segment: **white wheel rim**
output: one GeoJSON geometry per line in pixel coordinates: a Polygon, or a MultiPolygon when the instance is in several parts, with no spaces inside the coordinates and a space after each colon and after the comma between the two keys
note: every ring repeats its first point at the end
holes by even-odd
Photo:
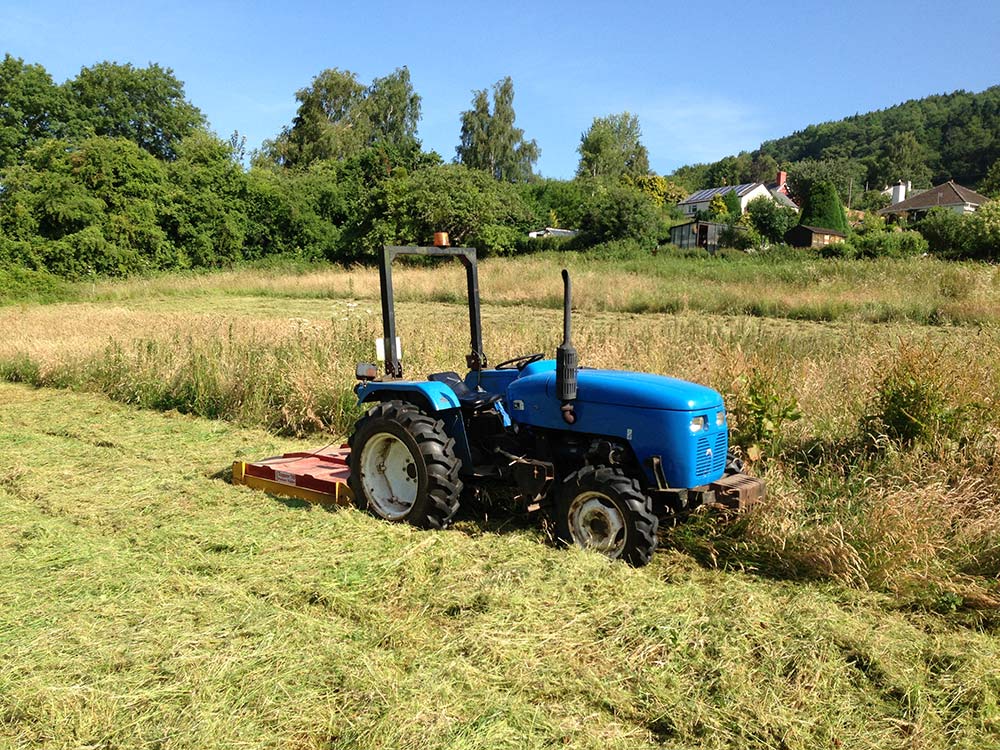
{"type": "Polygon", "coordinates": [[[418,485],[417,467],[411,451],[401,439],[389,433],[380,433],[368,440],[362,449],[360,464],[362,486],[372,509],[379,515],[388,520],[400,520],[410,512],[417,497],[418,485]]]}
{"type": "Polygon", "coordinates": [[[570,533],[575,543],[582,548],[595,550],[613,558],[619,557],[623,551],[626,543],[627,532],[624,515],[606,494],[591,491],[579,494],[570,505],[568,516],[570,533]]]}

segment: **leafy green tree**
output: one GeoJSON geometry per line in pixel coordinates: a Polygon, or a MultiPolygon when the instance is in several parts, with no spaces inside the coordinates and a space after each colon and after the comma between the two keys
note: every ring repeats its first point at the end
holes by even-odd
{"type": "Polygon", "coordinates": [[[749,182],[758,182],[766,184],[772,183],[776,179],[778,170],[778,164],[776,159],[772,156],[758,151],[753,154],[749,169],[749,182]]]}
{"type": "Polygon", "coordinates": [[[649,173],[648,151],[641,141],[641,130],[638,117],[628,112],[604,117],[595,117],[588,131],[582,135],[578,151],[581,157],[576,174],[581,177],[604,177],[619,178],[625,176],[636,178],[649,173]]]}
{"type": "Polygon", "coordinates": [[[534,217],[514,185],[493,179],[484,170],[472,169],[460,164],[451,164],[428,167],[404,174],[386,183],[387,197],[386,223],[392,240],[407,243],[428,244],[434,232],[446,231],[454,245],[471,244],[491,253],[506,253],[512,251],[519,237],[526,233],[534,217]]]}
{"type": "Polygon", "coordinates": [[[145,68],[135,68],[130,64],[103,62],[80,71],[79,75],[64,85],[71,107],[69,130],[82,134],[126,138],[158,158],[168,160],[175,157],[175,148],[179,141],[205,126],[205,118],[199,110],[184,98],[183,86],[170,69],[151,64],[145,68]]]}
{"type": "Polygon", "coordinates": [[[743,213],[741,201],[735,190],[728,190],[723,196],[723,200],[726,206],[726,212],[732,217],[739,217],[743,213]]]}
{"type": "Polygon", "coordinates": [[[383,145],[405,149],[412,146],[419,146],[416,135],[421,113],[421,97],[414,92],[408,68],[403,66],[388,75],[374,80],[367,90],[362,109],[369,134],[367,146],[383,145]]]}
{"type": "Polygon", "coordinates": [[[707,187],[717,187],[750,183],[751,168],[752,160],[748,153],[744,152],[736,156],[728,156],[709,166],[706,175],[707,187]]]}
{"type": "Polygon", "coordinates": [[[856,206],[864,190],[867,177],[867,167],[860,161],[844,158],[832,159],[807,159],[791,165],[788,180],[791,193],[800,205],[806,199],[812,184],[821,181],[833,184],[842,203],[846,205],[849,201],[856,206]]]}
{"type": "Polygon", "coordinates": [[[305,167],[320,160],[344,160],[360,154],[365,149],[378,144],[402,148],[417,146],[416,131],[420,116],[421,99],[413,90],[408,69],[403,67],[386,76],[375,80],[366,88],[353,72],[334,68],[324,70],[314,78],[310,85],[295,93],[299,105],[293,122],[274,140],[265,144],[265,154],[269,161],[288,167],[305,167]]]}
{"type": "Polygon", "coordinates": [[[526,182],[532,175],[534,165],[541,153],[535,140],[525,141],[523,129],[515,127],[514,92],[512,80],[509,76],[493,85],[492,112],[487,90],[474,91],[472,108],[461,113],[461,143],[456,149],[456,161],[467,167],[484,171],[500,182],[526,182]]]}
{"type": "Polygon", "coordinates": [[[579,228],[584,209],[592,191],[584,181],[577,180],[538,179],[518,186],[527,205],[531,207],[535,215],[535,228],[547,226],[575,229],[579,228]]]}
{"type": "Polygon", "coordinates": [[[911,181],[915,187],[930,187],[932,172],[927,165],[928,157],[926,151],[913,132],[907,131],[894,134],[887,139],[883,148],[883,154],[876,166],[875,175],[878,182],[886,184],[894,184],[900,181],[911,181]]]}
{"type": "Polygon", "coordinates": [[[996,198],[1000,198],[1000,159],[997,159],[988,170],[985,177],[979,186],[979,191],[989,197],[996,198]]]}
{"type": "Polygon", "coordinates": [[[657,206],[673,206],[684,199],[688,194],[684,188],[662,176],[653,174],[647,174],[636,177],[623,177],[624,184],[633,186],[650,197],[657,206]]]}
{"type": "Polygon", "coordinates": [[[804,225],[836,230],[847,234],[848,226],[845,211],[833,184],[825,181],[819,181],[810,185],[810,189],[803,202],[800,215],[799,224],[804,225]]]}
{"type": "Polygon", "coordinates": [[[725,221],[730,217],[729,207],[723,195],[715,194],[709,203],[708,212],[710,218],[715,221],[725,221]]]}
{"type": "Polygon", "coordinates": [[[656,245],[661,225],[660,215],[652,199],[637,189],[622,185],[613,185],[596,190],[589,200],[584,212],[580,227],[584,234],[584,241],[588,244],[596,244],[616,240],[634,240],[644,247],[651,248],[656,245]]]}
{"type": "Polygon", "coordinates": [[[0,167],[17,163],[28,149],[43,139],[58,136],[66,119],[67,102],[61,89],[55,85],[46,70],[41,65],[29,65],[7,53],[0,64],[0,167]]]}
{"type": "Polygon", "coordinates": [[[798,219],[797,213],[794,209],[780,205],[770,198],[765,196],[760,196],[748,202],[746,213],[752,226],[766,242],[779,243],[783,242],[785,233],[797,223],[798,219]]]}

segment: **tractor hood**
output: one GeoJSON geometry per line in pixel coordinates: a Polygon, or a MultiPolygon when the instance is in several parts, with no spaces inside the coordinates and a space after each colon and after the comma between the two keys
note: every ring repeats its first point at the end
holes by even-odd
{"type": "MultiPolygon", "coordinates": [[[[704,410],[723,407],[723,399],[717,391],[707,387],[675,378],[651,374],[616,370],[594,369],[584,367],[578,371],[578,391],[577,400],[581,402],[651,409],[680,411],[704,410]]],[[[510,394],[512,398],[521,398],[544,383],[544,391],[548,398],[556,399],[555,372],[555,360],[543,360],[527,366],[517,379],[510,384],[510,394]]]]}
{"type": "MultiPolygon", "coordinates": [[[[650,374],[625,371],[580,368],[578,375],[578,401],[583,402],[677,411],[699,410],[722,407],[723,400],[720,394],[713,389],[676,378],[650,374]]],[[[551,394],[555,393],[553,378],[551,394]]]]}

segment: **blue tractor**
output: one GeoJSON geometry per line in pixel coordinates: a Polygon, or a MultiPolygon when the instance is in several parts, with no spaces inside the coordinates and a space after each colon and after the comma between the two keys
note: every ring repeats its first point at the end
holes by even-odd
{"type": "Polygon", "coordinates": [[[429,528],[443,528],[453,519],[464,497],[484,483],[498,481],[512,487],[524,510],[547,512],[560,541],[590,549],[637,566],[648,563],[656,547],[659,521],[698,504],[713,502],[739,507],[763,497],[763,483],[744,474],[729,455],[726,409],[719,393],[708,387],[660,375],[581,367],[570,337],[571,281],[564,269],[564,336],[553,361],[540,352],[514,357],[491,367],[483,350],[476,253],[474,249],[448,247],[446,239],[434,247],[385,247],[380,264],[385,367],[382,375],[374,364],[358,364],[356,392],[361,403],[373,404],[356,425],[350,440],[350,485],[356,505],[382,518],[429,528]],[[465,377],[453,371],[433,373],[425,379],[404,378],[396,333],[391,263],[399,255],[453,256],[463,262],[467,277],[471,345],[465,377]]]}

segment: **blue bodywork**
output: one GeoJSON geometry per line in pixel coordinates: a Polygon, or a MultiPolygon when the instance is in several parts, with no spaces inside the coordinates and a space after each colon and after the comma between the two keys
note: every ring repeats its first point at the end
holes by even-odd
{"type": "MultiPolygon", "coordinates": [[[[654,469],[654,457],[659,457],[667,487],[685,490],[718,480],[724,473],[728,448],[728,429],[722,396],[713,389],[679,379],[643,373],[582,368],[578,372],[578,394],[574,404],[576,420],[571,426],[564,421],[556,394],[556,361],[544,360],[530,364],[521,371],[511,369],[470,372],[465,380],[469,387],[503,395],[501,414],[505,421],[548,430],[608,437],[630,446],[645,475],[649,487],[662,487],[654,469]],[[692,433],[692,419],[704,417],[704,426],[692,433]]],[[[467,469],[471,467],[471,458],[459,402],[453,391],[444,383],[433,381],[379,381],[364,383],[358,392],[360,402],[397,398],[413,402],[442,418],[467,469]]]]}

